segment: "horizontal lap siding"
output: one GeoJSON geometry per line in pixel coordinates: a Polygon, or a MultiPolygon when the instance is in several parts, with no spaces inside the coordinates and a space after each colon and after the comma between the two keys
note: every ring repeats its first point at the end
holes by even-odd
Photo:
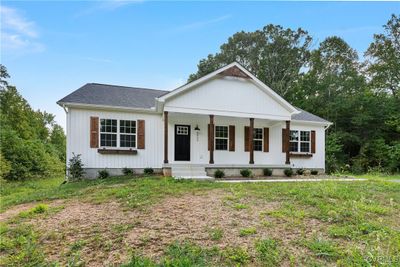
{"type": "Polygon", "coordinates": [[[68,115],[68,125],[67,134],[68,132],[67,148],[68,158],[72,158],[72,153],[81,154],[84,168],[121,168],[125,167],[140,168],[146,167],[161,168],[163,160],[163,129],[161,115],[144,114],[123,112],[117,112],[76,109],[70,109],[68,115]],[[145,149],[139,149],[137,155],[102,155],[98,153],[96,148],[90,148],[90,116],[95,116],[101,118],[132,120],[145,120],[145,149]]]}

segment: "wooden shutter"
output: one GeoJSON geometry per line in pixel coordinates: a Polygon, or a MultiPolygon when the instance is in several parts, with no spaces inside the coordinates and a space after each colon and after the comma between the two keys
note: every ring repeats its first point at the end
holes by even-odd
{"type": "Polygon", "coordinates": [[[99,118],[97,117],[90,117],[90,148],[98,148],[99,146],[99,118]]]}
{"type": "Polygon", "coordinates": [[[245,151],[250,151],[249,135],[250,128],[249,126],[245,126],[244,129],[244,145],[245,151]]]}
{"type": "Polygon", "coordinates": [[[316,149],[316,133],[313,129],[311,132],[311,153],[315,153],[316,149]]]}
{"type": "Polygon", "coordinates": [[[235,126],[233,125],[229,125],[229,151],[235,151],[235,126]]]}
{"type": "Polygon", "coordinates": [[[286,139],[286,129],[282,129],[282,152],[286,152],[287,151],[287,147],[288,143],[286,139]]]}
{"type": "Polygon", "coordinates": [[[143,120],[138,120],[138,124],[137,139],[137,148],[140,149],[144,149],[145,147],[145,121],[143,120]]]}
{"type": "Polygon", "coordinates": [[[263,137],[263,145],[264,143],[263,151],[265,152],[269,152],[269,128],[264,128],[263,137]]]}

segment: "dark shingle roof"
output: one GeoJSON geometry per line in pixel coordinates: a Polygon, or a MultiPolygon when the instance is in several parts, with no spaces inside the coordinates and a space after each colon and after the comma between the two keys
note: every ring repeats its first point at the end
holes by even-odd
{"type": "Polygon", "coordinates": [[[88,83],[57,102],[60,104],[66,103],[83,104],[98,105],[133,108],[143,108],[148,109],[155,106],[155,98],[165,94],[167,91],[151,89],[130,87],[92,83],[88,83]]]}
{"type": "MultiPolygon", "coordinates": [[[[88,83],[57,102],[57,103],[62,104],[68,103],[107,106],[134,108],[140,108],[149,109],[155,106],[155,98],[159,97],[169,92],[168,91],[133,87],[118,86],[94,83],[88,83]]],[[[307,121],[328,123],[328,121],[301,109],[296,107],[301,112],[292,116],[292,120],[299,121],[307,121]]]]}
{"type": "Polygon", "coordinates": [[[307,121],[318,122],[329,123],[329,122],[313,114],[303,110],[297,107],[295,108],[301,112],[298,114],[292,115],[292,120],[299,121],[307,121]]]}

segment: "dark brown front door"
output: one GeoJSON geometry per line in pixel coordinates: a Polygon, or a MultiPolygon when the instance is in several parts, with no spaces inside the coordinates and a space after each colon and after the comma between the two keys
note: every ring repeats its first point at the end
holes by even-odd
{"type": "Polygon", "coordinates": [[[190,161],[190,125],[175,125],[175,161],[190,161]]]}

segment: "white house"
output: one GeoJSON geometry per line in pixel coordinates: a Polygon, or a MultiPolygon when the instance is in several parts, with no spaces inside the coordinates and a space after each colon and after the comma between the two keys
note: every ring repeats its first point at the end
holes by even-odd
{"type": "Polygon", "coordinates": [[[216,169],[224,170],[226,175],[238,175],[241,168],[250,168],[255,175],[261,174],[263,168],[273,168],[275,174],[281,174],[284,168],[297,168],[316,169],[323,173],[325,166],[325,131],[331,123],[321,118],[293,106],[237,63],[232,63],[205,76],[171,91],[165,91],[89,83],[57,102],[61,106],[65,109],[67,116],[67,161],[74,154],[81,154],[87,177],[96,177],[99,170],[106,169],[113,174],[120,174],[124,167],[131,168],[140,173],[145,167],[150,167],[159,172],[177,177],[201,177],[212,176],[216,169]]]}

